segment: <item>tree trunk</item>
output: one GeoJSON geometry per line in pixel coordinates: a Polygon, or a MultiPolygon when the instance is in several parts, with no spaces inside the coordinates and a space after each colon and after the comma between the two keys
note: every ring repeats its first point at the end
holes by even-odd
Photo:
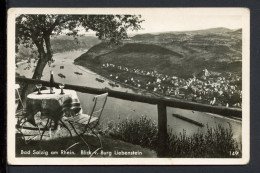
{"type": "MultiPolygon", "coordinates": [[[[50,35],[48,34],[46,34],[41,41],[39,41],[34,37],[32,38],[34,42],[37,47],[39,55],[39,59],[35,70],[33,75],[32,79],[41,79],[43,71],[46,65],[52,58],[53,54],[50,42],[50,35]],[[43,41],[45,42],[46,52],[45,51],[43,41]]],[[[23,103],[26,106],[27,95],[35,90],[35,85],[31,84],[25,84],[24,88],[23,89],[21,97],[22,97],[23,103]]]]}
{"type": "MultiPolygon", "coordinates": [[[[43,71],[48,61],[47,58],[42,58],[41,60],[40,58],[38,62],[34,73],[32,79],[41,79],[43,71]]],[[[31,93],[35,90],[35,85],[33,84],[25,84],[23,89],[22,92],[21,96],[23,101],[23,105],[27,106],[26,105],[27,95],[31,93]]]]}

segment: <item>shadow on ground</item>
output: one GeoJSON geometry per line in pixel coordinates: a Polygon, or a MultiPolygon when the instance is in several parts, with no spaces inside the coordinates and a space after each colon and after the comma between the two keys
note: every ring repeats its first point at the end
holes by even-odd
{"type": "MultiPolygon", "coordinates": [[[[59,129],[61,130],[51,132],[47,131],[44,134],[43,139],[40,143],[40,135],[38,135],[37,130],[23,130],[23,134],[25,135],[27,140],[33,135],[37,135],[26,144],[22,137],[23,136],[19,133],[16,134],[16,157],[89,157],[91,153],[89,151],[87,146],[82,142],[66,151],[66,149],[75,143],[81,141],[79,137],[72,133],[73,137],[70,137],[68,130],[64,128],[59,129]]],[[[101,140],[104,147],[96,153],[93,157],[104,158],[102,157],[125,158],[152,158],[157,157],[156,152],[142,147],[138,145],[134,145],[123,141],[113,139],[109,137],[101,136],[101,140]]],[[[98,148],[98,139],[92,135],[88,134],[83,136],[89,145],[91,152],[98,148]]]]}

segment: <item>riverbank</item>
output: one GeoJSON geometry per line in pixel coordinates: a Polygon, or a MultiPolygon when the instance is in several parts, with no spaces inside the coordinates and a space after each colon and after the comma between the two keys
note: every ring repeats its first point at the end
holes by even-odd
{"type": "MultiPolygon", "coordinates": [[[[74,61],[74,64],[82,67],[85,68],[89,69],[99,75],[109,80],[121,85],[121,86],[134,90],[136,93],[148,96],[157,97],[167,99],[173,99],[182,101],[184,100],[193,103],[197,103],[206,104],[206,103],[190,100],[186,98],[182,98],[175,96],[177,97],[170,95],[172,96],[167,96],[159,93],[157,92],[150,91],[145,89],[134,86],[130,84],[125,83],[119,80],[115,79],[115,76],[123,76],[126,78],[127,74],[128,75],[126,71],[124,74],[116,73],[115,71],[114,73],[110,71],[110,73],[106,70],[102,68],[95,67],[95,65],[92,65],[85,62],[83,65],[81,61],[77,62],[74,61]],[[109,76],[112,74],[113,77],[109,76]]],[[[225,106],[217,105],[216,106],[225,108],[225,106]]],[[[141,77],[144,78],[139,80],[146,80],[145,77],[141,77]]],[[[131,78],[133,76],[128,76],[128,78],[131,78]]],[[[228,118],[232,118],[233,120],[233,116],[228,118]]],[[[213,104],[212,106],[214,106],[213,104]]],[[[239,120],[241,120],[240,118],[239,120]]]]}
{"type": "Polygon", "coordinates": [[[127,88],[131,89],[137,93],[140,94],[148,96],[164,98],[168,98],[167,97],[160,95],[156,93],[151,92],[144,89],[139,88],[128,84],[126,84],[120,81],[110,77],[108,73],[106,71],[87,64],[84,64],[84,66],[79,63],[75,63],[74,61],[74,64],[82,67],[85,68],[89,69],[99,75],[106,79],[107,79],[116,83],[125,88],[127,88]]]}

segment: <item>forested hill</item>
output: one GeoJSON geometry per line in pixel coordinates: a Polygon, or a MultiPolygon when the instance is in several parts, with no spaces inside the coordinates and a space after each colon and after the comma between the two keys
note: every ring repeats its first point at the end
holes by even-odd
{"type": "MultiPolygon", "coordinates": [[[[69,51],[71,51],[81,49],[86,49],[90,48],[95,45],[101,42],[100,41],[99,39],[93,36],[82,36],[77,38],[77,40],[74,40],[74,38],[69,36],[63,35],[58,35],[60,36],[51,37],[51,42],[52,48],[54,53],[69,51]]],[[[37,50],[35,47],[34,51],[30,48],[26,48],[25,46],[21,44],[22,45],[18,45],[18,51],[16,55],[16,61],[25,60],[29,58],[29,57],[33,58],[33,57],[37,56],[37,50]]]]}
{"type": "Polygon", "coordinates": [[[75,63],[85,66],[91,65],[94,66],[98,66],[104,63],[113,63],[111,64],[140,68],[147,70],[153,69],[166,74],[186,77],[191,75],[206,68],[210,71],[222,73],[223,72],[228,72],[241,73],[242,63],[242,29],[232,30],[225,28],[214,28],[212,29],[194,31],[172,32],[162,33],[144,34],[136,35],[125,41],[121,46],[108,47],[104,42],[94,46],[87,52],[75,60],[75,63]]]}
{"type": "Polygon", "coordinates": [[[53,49],[54,53],[68,51],[72,50],[85,49],[91,48],[93,46],[99,43],[100,43],[100,39],[99,41],[98,38],[93,36],[85,36],[77,37],[77,40],[75,40],[73,39],[75,38],[64,35],[59,35],[61,36],[53,37],[52,36],[51,42],[53,49]]]}

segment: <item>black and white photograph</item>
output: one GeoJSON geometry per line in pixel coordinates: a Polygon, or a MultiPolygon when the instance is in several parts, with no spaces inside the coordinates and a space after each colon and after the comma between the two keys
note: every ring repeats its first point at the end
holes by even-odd
{"type": "Polygon", "coordinates": [[[28,165],[168,165],[246,164],[249,162],[250,116],[249,90],[250,86],[249,23],[249,10],[245,8],[83,8],[77,9],[47,8],[43,9],[33,8],[13,8],[8,10],[8,57],[7,62],[8,76],[7,143],[9,164],[28,165]]]}

